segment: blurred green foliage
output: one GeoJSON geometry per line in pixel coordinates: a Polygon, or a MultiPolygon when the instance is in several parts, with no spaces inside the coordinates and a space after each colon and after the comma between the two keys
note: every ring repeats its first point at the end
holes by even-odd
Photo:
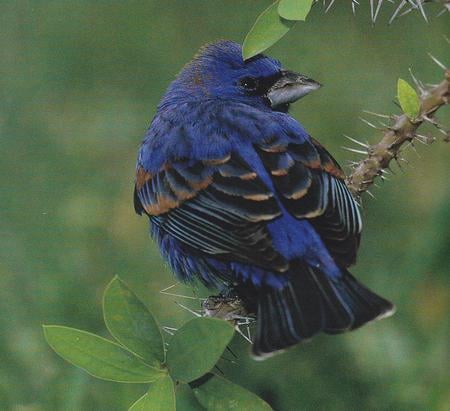
{"type": "MultiPolygon", "coordinates": [[[[151,308],[163,325],[177,327],[191,317],[173,302],[178,299],[158,292],[174,282],[153,244],[147,239],[147,221],[135,215],[131,201],[136,150],[166,86],[202,44],[224,37],[240,42],[268,1],[143,1],[113,2],[4,0],[0,6],[0,171],[2,176],[0,218],[0,409],[29,411],[54,410],[123,410],[146,390],[145,385],[128,385],[97,381],[57,357],[46,345],[41,328],[42,323],[64,324],[106,335],[100,312],[102,290],[114,274],[120,274],[151,308]]],[[[333,337],[321,336],[280,356],[259,363],[249,359],[247,344],[237,336],[231,346],[238,356],[237,365],[226,361],[220,366],[226,377],[265,398],[276,410],[348,409],[445,410],[450,402],[449,340],[450,284],[450,211],[449,164],[450,146],[438,142],[430,147],[418,147],[420,158],[410,149],[405,153],[412,167],[405,166],[374,192],[378,199],[364,198],[365,228],[359,260],[353,272],[363,281],[398,305],[395,317],[369,325],[353,333],[333,337]]],[[[342,134],[375,142],[380,136],[357,119],[363,109],[387,113],[398,110],[393,103],[398,77],[408,79],[410,66],[424,82],[439,82],[443,73],[425,54],[429,52],[450,65],[449,45],[442,36],[449,35],[449,15],[435,19],[428,26],[418,14],[409,14],[388,27],[386,21],[391,11],[387,5],[373,28],[367,7],[361,7],[355,19],[345,2],[340,2],[327,14],[315,6],[305,23],[300,24],[269,51],[287,67],[308,74],[326,87],[296,104],[291,113],[342,162],[353,156],[339,148],[347,144],[342,134]]],[[[450,125],[449,108],[438,114],[444,123],[450,125]]]]}

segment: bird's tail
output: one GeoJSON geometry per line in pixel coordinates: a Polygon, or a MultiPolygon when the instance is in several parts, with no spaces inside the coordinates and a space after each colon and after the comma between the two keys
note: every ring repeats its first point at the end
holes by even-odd
{"type": "Polygon", "coordinates": [[[343,269],[343,275],[337,279],[331,279],[320,271],[304,264],[297,268],[284,288],[278,290],[266,288],[261,290],[258,301],[257,314],[258,322],[253,347],[253,353],[256,358],[262,359],[308,338],[321,331],[331,334],[339,333],[355,329],[370,321],[391,315],[395,310],[393,304],[374,293],[360,283],[347,271],[343,269]]]}

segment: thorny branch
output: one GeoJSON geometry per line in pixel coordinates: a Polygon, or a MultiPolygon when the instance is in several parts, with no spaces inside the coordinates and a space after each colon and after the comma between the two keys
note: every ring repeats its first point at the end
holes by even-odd
{"type": "Polygon", "coordinates": [[[382,140],[378,143],[372,146],[367,146],[367,157],[362,160],[356,165],[351,174],[347,179],[346,184],[354,196],[358,198],[373,184],[376,177],[382,176],[384,170],[388,169],[390,163],[393,159],[397,159],[399,153],[403,145],[416,139],[420,140],[421,136],[417,135],[417,130],[424,122],[428,122],[436,126],[439,126],[433,117],[437,110],[450,102],[450,70],[446,69],[444,74],[445,78],[441,83],[431,89],[422,91],[421,102],[421,108],[419,116],[413,120],[404,115],[393,117],[394,123],[385,130],[382,140]]]}
{"type": "MultiPolygon", "coordinates": [[[[369,0],[370,6],[370,11],[372,22],[375,23],[383,6],[388,3],[394,6],[394,10],[389,20],[389,25],[396,19],[412,12],[417,10],[427,23],[428,21],[428,16],[425,7],[433,4],[437,4],[441,6],[441,10],[438,12],[438,16],[442,15],[447,12],[450,12],[450,0],[369,0]]],[[[322,3],[326,13],[328,12],[336,2],[336,0],[315,0],[315,3],[322,3]]],[[[356,14],[357,7],[360,5],[360,0],[351,0],[350,3],[353,13],[356,14]]]]}

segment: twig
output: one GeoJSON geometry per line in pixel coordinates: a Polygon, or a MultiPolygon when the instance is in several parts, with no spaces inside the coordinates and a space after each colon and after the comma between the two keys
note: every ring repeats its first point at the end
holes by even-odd
{"type": "Polygon", "coordinates": [[[425,122],[434,123],[433,116],[438,109],[450,102],[450,69],[444,71],[444,79],[441,83],[425,92],[420,97],[421,103],[421,107],[419,116],[413,120],[404,115],[394,117],[394,124],[385,130],[382,140],[375,145],[369,147],[367,157],[357,163],[351,174],[347,179],[346,183],[349,189],[355,197],[359,198],[374,182],[377,177],[382,175],[383,170],[388,169],[391,161],[397,159],[403,145],[408,142],[412,142],[416,137],[420,139],[417,135],[418,128],[425,122]]]}

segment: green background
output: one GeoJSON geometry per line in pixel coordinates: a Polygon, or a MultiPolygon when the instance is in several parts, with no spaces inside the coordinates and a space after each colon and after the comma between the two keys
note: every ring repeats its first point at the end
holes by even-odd
{"type": "MultiPolygon", "coordinates": [[[[118,273],[152,309],[162,324],[177,327],[191,316],[173,302],[183,300],[158,293],[175,282],[147,235],[147,219],[135,215],[131,202],[136,151],[165,88],[201,45],[223,37],[241,42],[257,16],[269,2],[245,0],[213,1],[15,1],[0,2],[0,282],[0,409],[32,411],[49,410],[123,410],[145,391],[145,385],[127,385],[98,381],[60,359],[44,342],[41,324],[63,324],[106,335],[101,313],[102,289],[118,273]]],[[[419,158],[410,147],[402,171],[394,164],[395,176],[372,191],[378,199],[364,198],[365,229],[358,264],[352,271],[368,285],[396,303],[398,310],[393,318],[369,325],[353,333],[335,337],[320,336],[286,354],[258,363],[248,357],[248,345],[237,336],[231,344],[239,359],[219,364],[226,377],[262,395],[277,410],[347,410],[352,409],[445,410],[450,402],[449,370],[450,304],[450,145],[438,141],[430,147],[418,146],[419,158]]],[[[355,18],[344,1],[327,14],[316,6],[306,24],[300,24],[269,52],[291,69],[303,72],[326,86],[296,104],[291,113],[343,163],[356,157],[340,148],[348,143],[342,134],[375,142],[381,135],[358,120],[364,109],[383,113],[399,112],[393,103],[398,76],[409,80],[409,67],[425,82],[439,82],[443,72],[425,55],[429,52],[450,65],[450,47],[442,35],[450,35],[448,14],[426,24],[417,14],[410,14],[390,26],[385,23],[393,7],[387,4],[375,27],[371,26],[368,7],[362,7],[355,18]]],[[[450,109],[440,112],[441,121],[450,126],[450,109]]],[[[197,300],[184,302],[197,309],[197,300]]],[[[187,293],[179,286],[175,292],[187,293]]]]}

